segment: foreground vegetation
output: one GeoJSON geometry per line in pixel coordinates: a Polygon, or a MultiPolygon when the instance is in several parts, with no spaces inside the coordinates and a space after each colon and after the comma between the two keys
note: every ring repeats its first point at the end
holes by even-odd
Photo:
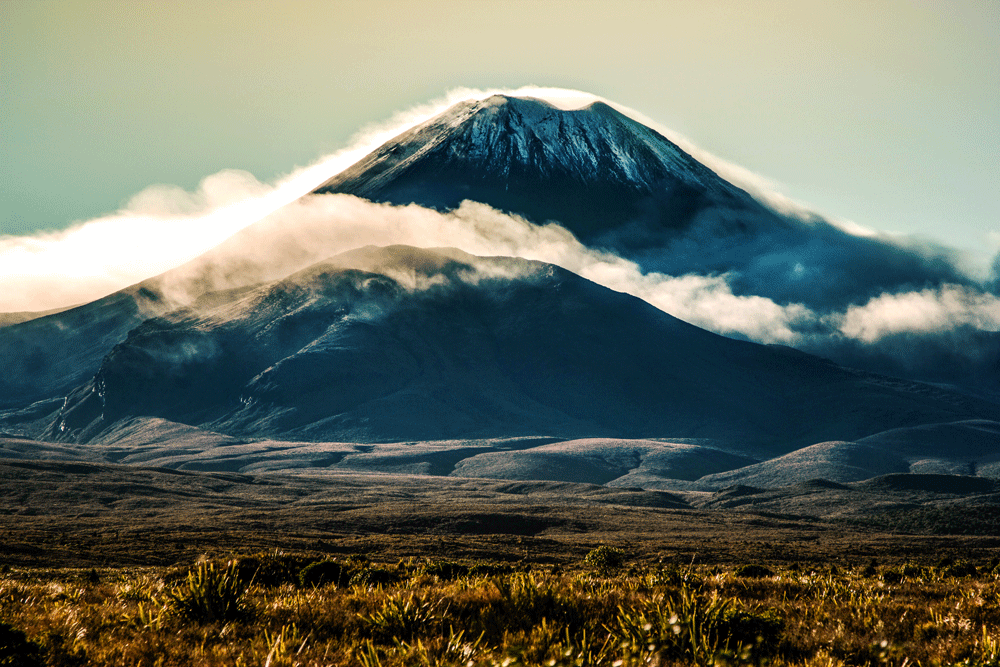
{"type": "Polygon", "coordinates": [[[388,667],[394,665],[720,665],[1000,665],[1000,582],[995,563],[869,564],[853,569],[789,565],[776,570],[756,563],[735,567],[630,563],[622,551],[602,546],[573,568],[409,559],[386,565],[357,558],[334,560],[278,552],[199,562],[188,568],[120,568],[95,570],[9,569],[0,575],[0,665],[113,665],[117,666],[222,665],[388,667]]]}

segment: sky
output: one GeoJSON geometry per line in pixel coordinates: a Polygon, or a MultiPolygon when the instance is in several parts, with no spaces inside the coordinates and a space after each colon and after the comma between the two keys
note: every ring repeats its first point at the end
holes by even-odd
{"type": "Polygon", "coordinates": [[[584,90],[635,109],[720,157],[761,175],[783,194],[835,219],[960,248],[985,267],[1000,248],[1000,7],[994,0],[909,1],[761,0],[756,2],[616,0],[612,2],[513,1],[327,2],[219,1],[126,2],[6,0],[0,4],[0,236],[34,237],[128,208],[141,208],[165,192],[188,191],[191,207],[204,199],[204,178],[241,181],[241,193],[265,185],[352,144],[359,133],[460,86],[485,89],[540,85],[584,90]]]}

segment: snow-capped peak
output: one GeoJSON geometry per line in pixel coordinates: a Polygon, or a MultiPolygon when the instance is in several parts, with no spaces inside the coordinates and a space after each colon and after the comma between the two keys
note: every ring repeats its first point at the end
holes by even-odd
{"type": "Polygon", "coordinates": [[[757,210],[758,205],[747,193],[726,181],[660,134],[598,100],[578,109],[561,109],[538,98],[497,95],[482,99],[464,101],[387,142],[364,159],[323,184],[316,192],[341,192],[398,204],[416,203],[440,209],[455,208],[463,199],[473,199],[541,221],[558,220],[582,236],[598,234],[639,217],[658,219],[663,226],[676,229],[686,226],[696,211],[705,205],[757,210]]]}

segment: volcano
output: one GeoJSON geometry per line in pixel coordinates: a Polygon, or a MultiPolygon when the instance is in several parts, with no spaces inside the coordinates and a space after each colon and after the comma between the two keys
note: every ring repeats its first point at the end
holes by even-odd
{"type": "Polygon", "coordinates": [[[326,213],[341,205],[370,216],[399,211],[358,200],[459,210],[448,221],[463,223],[462,211],[490,211],[485,204],[536,222],[557,221],[587,244],[667,273],[724,274],[735,294],[764,295],[782,304],[803,302],[815,310],[863,302],[867,295],[950,281],[950,265],[875,238],[856,237],[822,220],[783,215],[727,181],[660,134],[601,102],[568,112],[536,99],[495,96],[461,103],[393,139],[280,214],[258,222],[191,263],[89,304],[0,328],[0,430],[18,438],[12,451],[22,452],[39,438],[38,450],[62,457],[74,447],[96,460],[229,470],[295,465],[463,475],[627,485],[724,484],[731,480],[800,481],[801,475],[829,475],[846,482],[889,471],[1000,473],[1000,458],[989,445],[1000,423],[998,403],[947,387],[860,370],[789,348],[727,338],[693,326],[632,296],[608,289],[555,264],[503,256],[477,256],[457,249],[363,245],[345,253],[326,213]],[[972,445],[949,452],[946,444],[926,443],[941,434],[964,433],[972,445]],[[297,225],[294,215],[312,212],[313,217],[297,225]]]}

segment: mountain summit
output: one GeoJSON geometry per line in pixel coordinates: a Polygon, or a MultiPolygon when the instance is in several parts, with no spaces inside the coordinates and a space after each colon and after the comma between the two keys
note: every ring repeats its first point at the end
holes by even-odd
{"type": "Polygon", "coordinates": [[[632,244],[665,231],[679,232],[691,226],[699,212],[707,208],[756,214],[764,213],[763,207],[742,190],[724,180],[660,134],[599,101],[576,110],[561,110],[539,99],[495,95],[484,100],[462,102],[431,119],[406,131],[316,189],[316,193],[348,193],[375,201],[402,204],[416,203],[442,210],[455,208],[465,199],[479,201],[537,222],[558,221],[587,242],[629,225],[632,244]]]}

